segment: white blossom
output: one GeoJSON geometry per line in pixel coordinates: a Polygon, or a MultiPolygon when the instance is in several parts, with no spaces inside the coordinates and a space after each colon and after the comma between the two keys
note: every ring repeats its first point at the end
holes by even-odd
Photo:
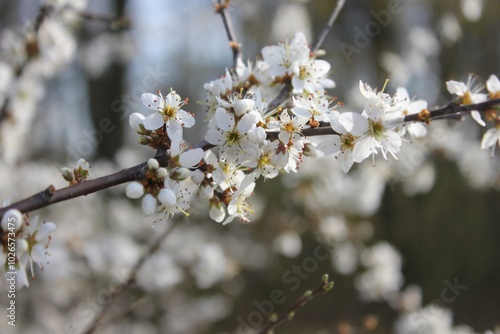
{"type": "Polygon", "coordinates": [[[146,117],[143,122],[144,126],[147,130],[156,130],[165,125],[169,138],[172,139],[175,137],[182,137],[182,127],[191,128],[195,123],[195,119],[191,114],[181,109],[185,103],[175,91],[171,91],[165,98],[159,92],[159,96],[149,93],[142,94],[141,99],[144,105],[149,109],[156,111],[156,112],[146,117]]]}
{"type": "MultiPolygon", "coordinates": [[[[487,97],[485,93],[481,93],[483,86],[479,84],[480,85],[475,85],[475,79],[473,76],[469,76],[467,83],[451,80],[446,82],[448,93],[454,94],[461,98],[461,102],[465,104],[475,104],[480,103],[485,101],[487,97]]],[[[471,113],[472,118],[479,124],[482,126],[486,126],[484,120],[482,120],[480,112],[474,109],[471,113]]]]}

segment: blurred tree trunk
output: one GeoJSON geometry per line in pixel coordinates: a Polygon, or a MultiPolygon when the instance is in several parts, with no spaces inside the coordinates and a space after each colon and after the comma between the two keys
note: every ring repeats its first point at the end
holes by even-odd
{"type": "MultiPolygon", "coordinates": [[[[98,143],[95,154],[95,158],[104,157],[111,159],[123,143],[124,131],[124,122],[120,118],[120,113],[113,112],[111,107],[113,102],[121,97],[125,87],[125,77],[127,68],[126,64],[121,63],[117,60],[112,60],[109,66],[99,78],[88,78],[89,92],[89,105],[94,127],[102,136],[100,141],[96,136],[98,143]],[[101,128],[110,129],[114,130],[110,132],[106,131],[101,131],[101,128]]],[[[115,10],[114,17],[122,17],[125,13],[125,9],[127,0],[113,0],[115,10]]],[[[120,30],[112,33],[121,34],[120,30]]]]}

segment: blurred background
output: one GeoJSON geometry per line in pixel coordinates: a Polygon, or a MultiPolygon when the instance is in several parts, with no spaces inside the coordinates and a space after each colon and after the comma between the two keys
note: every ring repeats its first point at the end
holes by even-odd
{"type": "MultiPolygon", "coordinates": [[[[458,122],[434,121],[424,139],[405,144],[398,161],[378,161],[374,168],[368,160],[344,175],[333,159],[305,160],[299,172],[258,184],[253,200],[254,216],[250,225],[234,222],[224,227],[208,219],[206,204],[197,205],[189,219],[182,219],[139,273],[136,284],[119,297],[98,333],[247,333],[262,325],[270,307],[281,315],[307,290],[316,288],[325,272],[335,281],[334,289],[299,310],[294,320],[277,328],[276,333],[471,333],[500,332],[500,242],[500,161],[479,147],[484,130],[468,119],[458,122]],[[279,303],[269,302],[277,289],[283,293],[279,303]]],[[[57,169],[74,164],[81,156],[91,163],[91,176],[97,177],[143,162],[155,153],[137,143],[137,135],[128,126],[128,114],[147,111],[140,101],[141,93],[175,89],[182,98],[189,97],[187,110],[195,114],[197,126],[184,134],[193,144],[204,137],[204,84],[219,77],[233,62],[223,25],[210,0],[164,1],[113,0],[68,2],[69,9],[58,14],[66,30],[45,30],[52,49],[40,51],[45,61],[26,68],[20,76],[8,69],[30,54],[21,48],[40,9],[38,1],[0,1],[0,103],[9,106],[9,117],[2,117],[1,197],[16,201],[54,184],[58,188],[66,185],[57,169]]],[[[361,112],[363,100],[358,89],[359,79],[381,89],[388,77],[387,93],[406,86],[411,97],[428,101],[430,109],[452,101],[444,83],[449,79],[465,81],[472,72],[483,85],[491,74],[500,75],[500,36],[497,31],[500,2],[493,0],[371,0],[349,0],[323,45],[337,87],[328,92],[346,105],[341,109],[361,112]]],[[[59,227],[53,237],[50,263],[32,279],[30,288],[18,291],[18,326],[13,332],[3,319],[0,324],[1,333],[81,333],[107,301],[115,283],[122,280],[149,244],[168,223],[142,217],[139,203],[124,197],[124,185],[35,212],[59,227]]],[[[331,13],[336,1],[318,0],[232,1],[229,11],[246,60],[254,61],[264,46],[291,38],[302,30],[312,43],[331,13]]]]}

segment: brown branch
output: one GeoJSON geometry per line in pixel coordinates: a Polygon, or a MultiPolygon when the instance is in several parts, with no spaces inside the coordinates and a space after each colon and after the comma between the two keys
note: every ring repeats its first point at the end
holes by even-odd
{"type": "Polygon", "coordinates": [[[462,105],[455,102],[452,102],[445,106],[434,110],[426,112],[422,112],[418,114],[411,114],[404,117],[404,122],[427,122],[432,119],[455,118],[459,115],[464,112],[470,112],[476,110],[482,112],[492,108],[492,107],[500,105],[500,98],[498,98],[475,104],[462,105]]]}
{"type": "Polygon", "coordinates": [[[108,301],[101,309],[99,313],[95,316],[93,321],[86,330],[83,334],[89,334],[93,333],[102,322],[104,317],[114,301],[129,288],[130,288],[135,281],[138,273],[148,258],[157,251],[159,250],[161,244],[164,240],[172,231],[176,223],[173,219],[170,226],[166,228],[164,232],[151,244],[143,255],[133,267],[129,276],[125,283],[120,286],[115,290],[112,293],[108,301]]]}
{"type": "Polygon", "coordinates": [[[276,316],[276,314],[272,315],[268,322],[263,329],[258,332],[260,334],[268,334],[273,333],[273,329],[274,329],[284,323],[284,322],[292,320],[298,310],[305,306],[308,302],[315,298],[317,295],[325,293],[329,291],[333,288],[333,281],[328,281],[328,276],[326,273],[323,277],[321,285],[313,291],[308,291],[297,300],[287,311],[287,312],[279,317],[276,316]]]}
{"type": "Polygon", "coordinates": [[[227,12],[227,8],[229,7],[230,0],[218,0],[215,5],[216,13],[220,14],[224,25],[229,43],[231,49],[233,54],[233,68],[237,68],[238,59],[241,59],[242,55],[241,54],[241,47],[238,41],[237,41],[235,32],[233,27],[231,18],[227,12]]]}
{"type": "Polygon", "coordinates": [[[316,41],[311,48],[311,53],[316,53],[323,43],[326,37],[329,33],[332,27],[344,5],[345,4],[345,0],[337,0],[337,4],[332,12],[328,21],[322,29],[318,36],[316,41]]]}
{"type": "Polygon", "coordinates": [[[79,16],[86,20],[93,21],[98,21],[106,23],[109,23],[113,30],[117,30],[122,28],[126,29],[130,27],[130,22],[127,17],[123,16],[119,17],[100,14],[96,13],[85,12],[81,12],[80,11],[79,16]]]}
{"type": "Polygon", "coordinates": [[[57,190],[56,191],[52,185],[45,190],[27,198],[0,209],[0,218],[8,209],[15,208],[23,213],[27,213],[53,204],[96,192],[108,188],[121,184],[135,180],[139,180],[143,177],[147,167],[147,163],[145,162],[140,164],[109,175],[94,179],[84,181],[78,184],[57,190]]]}

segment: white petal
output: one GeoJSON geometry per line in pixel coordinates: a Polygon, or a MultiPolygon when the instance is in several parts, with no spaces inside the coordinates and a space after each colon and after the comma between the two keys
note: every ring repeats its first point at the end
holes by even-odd
{"type": "Polygon", "coordinates": [[[304,80],[299,77],[296,75],[295,74],[292,78],[293,94],[300,94],[305,90],[306,86],[304,80]]]}
{"type": "Polygon", "coordinates": [[[248,113],[242,117],[238,123],[237,128],[239,133],[246,133],[250,130],[255,127],[258,119],[256,113],[248,113]]]}
{"type": "Polygon", "coordinates": [[[192,114],[189,113],[183,110],[179,110],[178,112],[177,110],[177,115],[180,119],[183,127],[188,128],[190,128],[195,125],[195,119],[192,114]]]}
{"type": "Polygon", "coordinates": [[[182,141],[183,131],[182,133],[182,128],[181,124],[177,121],[172,119],[167,121],[166,126],[167,133],[169,137],[173,142],[174,138],[176,139],[174,140],[182,141]]]}
{"type": "Polygon", "coordinates": [[[128,198],[135,199],[142,197],[144,193],[144,188],[142,184],[136,181],[133,181],[126,186],[126,195],[128,198]]]}
{"type": "Polygon", "coordinates": [[[162,108],[164,104],[163,100],[159,96],[149,93],[146,93],[142,94],[141,99],[142,103],[147,107],[152,110],[157,110],[162,108]]]}
{"type": "Polygon", "coordinates": [[[292,111],[296,116],[305,118],[307,119],[311,117],[312,115],[309,111],[308,109],[301,107],[295,107],[291,109],[293,110],[292,111]]]}
{"type": "Polygon", "coordinates": [[[40,264],[41,263],[45,262],[47,257],[45,253],[45,246],[40,244],[36,244],[32,247],[31,252],[31,254],[30,254],[33,261],[40,264]]]}
{"type": "Polygon", "coordinates": [[[331,67],[330,63],[324,60],[314,60],[311,65],[313,73],[313,76],[316,77],[322,76],[327,74],[331,67]]]}
{"type": "Polygon", "coordinates": [[[386,131],[382,137],[381,142],[382,146],[386,147],[387,149],[393,153],[399,152],[401,148],[402,142],[401,138],[399,134],[393,131],[386,131]]]}
{"type": "Polygon", "coordinates": [[[347,132],[343,125],[339,123],[340,112],[339,112],[336,110],[332,110],[329,116],[330,126],[331,124],[332,129],[338,133],[344,134],[347,132]]]}
{"type": "Polygon", "coordinates": [[[318,82],[323,88],[335,88],[336,86],[335,82],[333,80],[326,78],[320,78],[319,77],[318,82]]]}
{"type": "Polygon", "coordinates": [[[145,119],[145,117],[143,114],[137,113],[132,113],[129,117],[129,124],[132,129],[137,132],[139,132],[141,131],[140,126],[141,124],[142,126],[145,119]]]}
{"type": "Polygon", "coordinates": [[[165,122],[164,121],[164,117],[158,112],[155,113],[145,118],[143,123],[146,130],[155,130],[163,126],[165,122]]]}
{"type": "Polygon", "coordinates": [[[229,113],[223,108],[220,107],[216,109],[215,116],[216,123],[218,127],[222,130],[226,132],[233,130],[235,124],[235,120],[233,115],[229,113]]]}
{"type": "Polygon", "coordinates": [[[320,142],[317,144],[316,149],[317,154],[318,152],[318,157],[326,156],[332,154],[337,153],[340,151],[341,143],[339,136],[333,135],[331,136],[323,136],[326,138],[322,138],[320,142]]]}
{"type": "Polygon", "coordinates": [[[451,80],[446,82],[447,89],[449,93],[458,95],[459,96],[463,96],[467,90],[467,87],[465,83],[451,80]]]}
{"type": "Polygon", "coordinates": [[[360,136],[364,134],[368,129],[369,123],[367,118],[359,114],[351,112],[345,112],[340,114],[338,121],[345,129],[348,132],[356,136],[360,136]]]}
{"type": "Polygon", "coordinates": [[[55,223],[51,222],[46,222],[42,224],[39,229],[36,236],[36,240],[42,240],[46,238],[49,234],[56,230],[57,227],[55,223]]]}
{"type": "Polygon", "coordinates": [[[498,140],[500,146],[500,129],[497,129],[493,128],[488,130],[484,133],[481,143],[481,149],[487,149],[494,146],[498,140]]]}
{"type": "Polygon", "coordinates": [[[197,149],[193,149],[183,152],[180,157],[179,160],[180,165],[184,167],[192,167],[198,164],[202,159],[204,155],[204,151],[200,148],[195,148],[197,149]]]}
{"type": "Polygon", "coordinates": [[[487,89],[491,94],[495,94],[500,92],[500,81],[496,75],[491,75],[487,81],[486,84],[487,89]]]}
{"type": "Polygon", "coordinates": [[[222,145],[225,141],[225,137],[221,131],[221,130],[213,128],[208,130],[205,136],[205,140],[209,143],[213,145],[222,145]]]}
{"type": "Polygon", "coordinates": [[[162,188],[158,194],[158,199],[162,205],[166,207],[166,208],[170,208],[174,207],[177,203],[177,199],[175,194],[172,190],[167,188],[162,188]]]}
{"type": "Polygon", "coordinates": [[[353,150],[353,158],[354,162],[360,163],[361,162],[367,158],[373,153],[376,152],[374,147],[373,138],[368,136],[367,136],[358,141],[355,146],[353,150]]]}
{"type": "Polygon", "coordinates": [[[369,98],[373,96],[374,95],[372,90],[370,86],[366,83],[360,80],[359,83],[359,89],[361,93],[365,98],[369,98]]]}
{"type": "Polygon", "coordinates": [[[349,171],[352,166],[354,161],[353,158],[353,152],[351,151],[344,151],[346,152],[342,152],[337,156],[337,160],[342,170],[346,173],[349,171]]]}
{"type": "Polygon", "coordinates": [[[482,120],[480,112],[479,112],[475,110],[470,112],[472,117],[479,125],[484,126],[487,124],[482,120]]]}
{"type": "Polygon", "coordinates": [[[180,96],[174,91],[172,91],[167,95],[165,99],[168,106],[174,108],[178,106],[180,104],[181,100],[180,96]]]}
{"type": "Polygon", "coordinates": [[[407,130],[413,137],[418,138],[424,137],[427,133],[427,128],[425,124],[421,123],[414,123],[408,125],[407,130]]]}

